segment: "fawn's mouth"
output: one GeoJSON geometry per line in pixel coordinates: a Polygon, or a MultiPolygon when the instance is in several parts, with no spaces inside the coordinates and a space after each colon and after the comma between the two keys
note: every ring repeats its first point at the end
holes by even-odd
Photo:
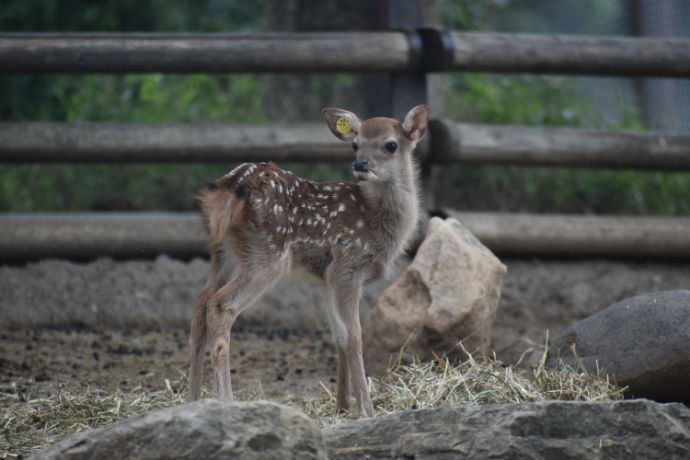
{"type": "Polygon", "coordinates": [[[353,171],[355,176],[358,181],[364,181],[372,179],[378,179],[378,177],[372,170],[368,169],[367,169],[363,171],[353,171]]]}

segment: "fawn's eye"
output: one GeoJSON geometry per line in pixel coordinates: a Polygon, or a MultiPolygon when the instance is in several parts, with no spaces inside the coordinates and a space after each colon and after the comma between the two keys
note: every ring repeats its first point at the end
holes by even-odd
{"type": "Polygon", "coordinates": [[[357,144],[356,143],[352,143],[352,148],[354,152],[357,152],[358,148],[359,148],[357,144]]]}
{"type": "Polygon", "coordinates": [[[389,153],[394,153],[397,149],[398,146],[397,143],[393,142],[386,142],[384,146],[389,153]]]}

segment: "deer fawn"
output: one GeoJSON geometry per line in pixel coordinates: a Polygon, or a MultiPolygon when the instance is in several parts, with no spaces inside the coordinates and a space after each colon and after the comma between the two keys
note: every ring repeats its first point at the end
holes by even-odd
{"type": "Polygon", "coordinates": [[[355,114],[341,109],[327,108],[322,111],[330,129],[341,141],[352,142],[355,158],[352,167],[357,183],[318,183],[301,178],[270,163],[244,163],[209,185],[200,195],[199,199],[208,232],[212,268],[209,277],[198,298],[191,327],[190,347],[191,351],[190,400],[199,399],[201,391],[203,358],[207,344],[211,346],[211,357],[219,399],[225,401],[232,400],[230,373],[230,330],[236,318],[279,278],[295,270],[302,270],[319,279],[325,287],[329,301],[327,314],[338,352],[337,409],[350,410],[350,382],[354,388],[357,415],[363,408],[368,416],[373,416],[373,408],[366,381],[363,359],[359,304],[362,281],[383,275],[391,261],[402,252],[415,231],[419,212],[417,174],[412,152],[425,133],[428,119],[427,106],[417,106],[408,113],[402,122],[387,118],[373,118],[362,122],[355,114]]]}

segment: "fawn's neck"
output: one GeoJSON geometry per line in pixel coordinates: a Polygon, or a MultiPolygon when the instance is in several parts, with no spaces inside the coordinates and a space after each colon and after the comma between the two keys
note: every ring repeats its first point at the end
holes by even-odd
{"type": "Polygon", "coordinates": [[[380,244],[388,256],[393,256],[402,251],[414,234],[419,214],[418,175],[414,165],[411,160],[400,163],[399,175],[388,181],[370,181],[364,182],[359,185],[363,195],[367,201],[372,212],[371,220],[380,244]]]}

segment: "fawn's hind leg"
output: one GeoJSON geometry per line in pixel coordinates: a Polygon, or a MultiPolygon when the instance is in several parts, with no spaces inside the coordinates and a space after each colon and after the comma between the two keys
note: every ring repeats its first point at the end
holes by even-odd
{"type": "Polygon", "coordinates": [[[208,341],[211,347],[211,357],[219,400],[232,401],[232,392],[230,374],[230,330],[234,322],[241,312],[250,306],[285,273],[289,265],[286,257],[270,263],[249,265],[240,263],[236,268],[231,280],[214,294],[207,303],[206,322],[208,341]]]}
{"type": "Polygon", "coordinates": [[[207,345],[206,312],[206,306],[210,296],[210,282],[207,282],[199,295],[194,308],[194,316],[192,320],[189,343],[190,349],[190,372],[189,376],[190,382],[188,401],[194,401],[199,399],[201,395],[201,389],[203,374],[203,361],[207,345]]]}
{"type": "Polygon", "coordinates": [[[189,376],[190,382],[188,400],[192,401],[200,399],[203,376],[204,355],[207,348],[207,305],[213,293],[227,282],[231,270],[232,260],[230,254],[225,251],[220,249],[212,251],[211,262],[211,270],[208,279],[198,297],[194,309],[194,315],[192,321],[189,341],[190,357],[190,372],[189,376]]]}

